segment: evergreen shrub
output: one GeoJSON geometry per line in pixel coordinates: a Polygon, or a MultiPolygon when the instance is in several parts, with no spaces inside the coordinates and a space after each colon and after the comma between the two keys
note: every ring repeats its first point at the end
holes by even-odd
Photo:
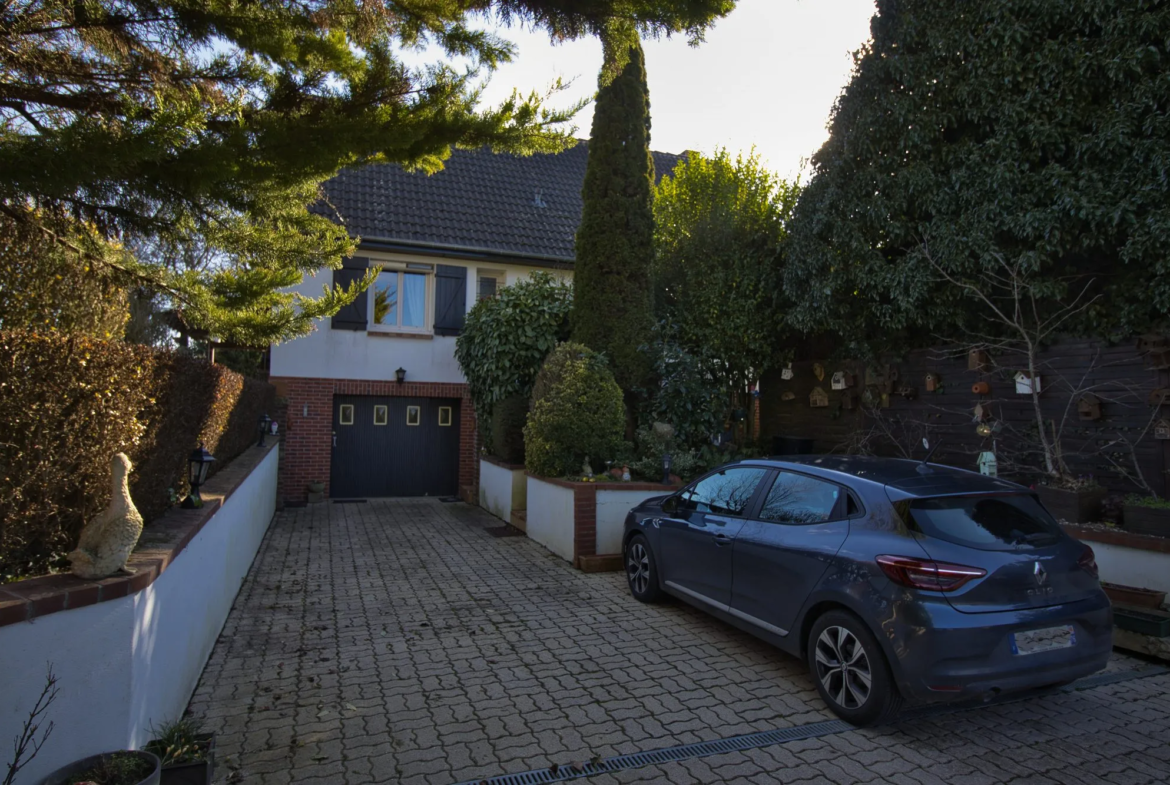
{"type": "Polygon", "coordinates": [[[527,418],[529,401],[525,395],[512,395],[498,402],[492,410],[489,450],[493,456],[505,462],[513,464],[523,464],[525,455],[524,442],[524,429],[527,418]]]}
{"type": "Polygon", "coordinates": [[[526,469],[535,474],[553,477],[578,475],[587,457],[597,472],[604,468],[604,460],[613,458],[624,449],[622,438],[625,428],[625,410],[622,393],[603,356],[577,343],[562,343],[549,355],[534,384],[532,406],[524,432],[526,469]]]}
{"type": "Polygon", "coordinates": [[[167,510],[173,496],[186,492],[187,455],[201,442],[216,458],[212,474],[254,443],[259,416],[274,409],[274,388],[268,383],[246,379],[218,365],[178,353],[78,336],[20,331],[0,331],[0,506],[0,583],[65,567],[62,556],[74,547],[82,526],[105,507],[110,497],[111,456],[125,451],[135,466],[130,476],[130,496],[148,524],[167,510]]]}

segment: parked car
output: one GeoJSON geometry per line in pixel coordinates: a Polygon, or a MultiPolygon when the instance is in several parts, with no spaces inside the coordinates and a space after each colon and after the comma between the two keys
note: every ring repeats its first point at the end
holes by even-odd
{"type": "Polygon", "coordinates": [[[1112,607],[1100,585],[1093,550],[1067,535],[1028,489],[1010,482],[946,466],[905,460],[840,456],[802,456],[793,458],[742,461],[713,470],[676,493],[650,499],[633,509],[626,519],[623,546],[629,588],[636,599],[650,603],[670,594],[806,660],[825,704],[840,717],[859,726],[889,719],[905,705],[980,697],[1071,681],[1105,667],[1112,649],[1112,607]]]}

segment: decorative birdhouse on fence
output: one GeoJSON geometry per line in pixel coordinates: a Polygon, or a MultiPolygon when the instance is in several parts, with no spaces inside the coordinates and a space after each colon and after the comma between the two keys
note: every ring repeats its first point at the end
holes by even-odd
{"type": "Polygon", "coordinates": [[[858,397],[856,393],[850,390],[846,390],[841,397],[841,403],[845,410],[855,410],[858,404],[858,397]]]}
{"type": "Polygon", "coordinates": [[[1015,384],[1015,389],[1017,394],[1029,394],[1042,392],[1041,379],[1039,375],[1033,376],[1029,376],[1026,372],[1022,371],[1016,374],[1014,378],[1015,384]]]}
{"type": "Polygon", "coordinates": [[[1091,421],[1101,418],[1101,405],[1100,401],[1095,395],[1088,393],[1081,397],[1078,403],[1078,413],[1081,420],[1091,421]]]}
{"type": "Polygon", "coordinates": [[[791,391],[786,391],[781,394],[781,401],[791,401],[795,399],[796,395],[791,391]]]}
{"type": "Polygon", "coordinates": [[[818,381],[823,381],[825,374],[824,366],[820,363],[814,363],[813,368],[813,373],[818,381]]]}
{"type": "Polygon", "coordinates": [[[854,382],[853,375],[847,371],[842,370],[834,373],[831,379],[831,390],[843,390],[852,386],[854,382]]]}
{"type": "Polygon", "coordinates": [[[899,386],[896,393],[901,397],[907,400],[912,400],[917,398],[917,388],[910,386],[899,386]]]}
{"type": "Polygon", "coordinates": [[[925,389],[929,392],[937,392],[941,386],[941,378],[937,373],[931,372],[926,374],[925,381],[925,389]]]}
{"type": "Polygon", "coordinates": [[[1154,426],[1154,435],[1157,440],[1170,440],[1170,421],[1161,418],[1154,426]]]}
{"type": "Polygon", "coordinates": [[[1170,402],[1170,388],[1156,388],[1149,393],[1148,400],[1148,406],[1160,406],[1170,402]]]}
{"type": "Polygon", "coordinates": [[[980,453],[978,460],[978,465],[980,473],[987,476],[996,477],[998,473],[998,467],[996,455],[988,450],[980,453]]]}
{"type": "Polygon", "coordinates": [[[828,394],[819,386],[813,389],[809,397],[810,403],[810,407],[815,408],[819,408],[828,407],[829,403],[828,394]]]}
{"type": "Polygon", "coordinates": [[[977,371],[987,371],[990,367],[990,358],[987,352],[982,349],[971,349],[968,354],[968,370],[977,371]]]}
{"type": "Polygon", "coordinates": [[[1137,344],[1138,351],[1146,355],[1148,369],[1153,369],[1157,370],[1170,368],[1170,337],[1154,334],[1148,334],[1140,337],[1137,344]]]}
{"type": "Polygon", "coordinates": [[[991,394],[991,388],[989,383],[985,381],[980,381],[972,385],[972,392],[973,394],[985,396],[991,394]]]}
{"type": "Polygon", "coordinates": [[[973,421],[977,423],[982,422],[988,418],[988,412],[982,404],[977,404],[974,408],[973,412],[974,416],[973,421]]]}
{"type": "Polygon", "coordinates": [[[792,364],[790,361],[781,371],[781,379],[785,381],[791,380],[794,376],[794,372],[792,368],[792,364]]]}

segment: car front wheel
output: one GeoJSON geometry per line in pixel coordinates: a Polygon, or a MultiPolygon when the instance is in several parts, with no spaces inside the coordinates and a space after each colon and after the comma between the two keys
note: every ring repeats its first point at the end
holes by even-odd
{"type": "Polygon", "coordinates": [[[660,601],[663,595],[658,582],[657,564],[646,538],[641,535],[636,535],[627,543],[625,555],[626,574],[631,593],[638,600],[645,603],[652,603],[660,601]]]}
{"type": "Polygon", "coordinates": [[[818,618],[810,632],[808,640],[808,663],[821,697],[832,711],[846,721],[859,727],[891,719],[902,707],[902,699],[895,685],[885,657],[876,639],[860,619],[846,611],[831,611],[818,618]]]}

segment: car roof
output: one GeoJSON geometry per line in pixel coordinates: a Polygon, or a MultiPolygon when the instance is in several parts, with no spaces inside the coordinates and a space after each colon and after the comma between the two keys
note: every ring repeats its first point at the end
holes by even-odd
{"type": "Polygon", "coordinates": [[[1018,492],[1028,491],[1025,487],[1008,481],[967,470],[935,463],[923,465],[921,461],[868,456],[828,455],[797,455],[741,461],[742,464],[762,465],[799,471],[839,481],[860,480],[885,486],[893,500],[967,494],[1018,492]]]}

